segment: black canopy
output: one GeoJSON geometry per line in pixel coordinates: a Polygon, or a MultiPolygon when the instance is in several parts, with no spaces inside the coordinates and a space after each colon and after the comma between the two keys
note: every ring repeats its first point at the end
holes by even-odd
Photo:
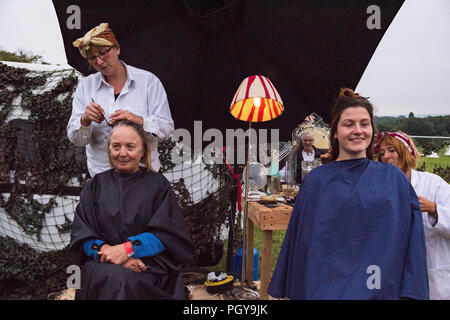
{"type": "Polygon", "coordinates": [[[232,0],[139,0],[132,1],[92,0],[77,1],[76,5],[80,8],[81,29],[69,29],[67,20],[73,18],[73,12],[66,9],[75,2],[71,0],[53,0],[63,37],[68,63],[84,74],[93,72],[72,44],[74,40],[102,22],[109,22],[121,46],[121,58],[128,64],[151,71],[160,78],[166,90],[176,128],[185,128],[192,131],[194,120],[202,120],[203,132],[209,128],[247,128],[248,124],[233,118],[229,112],[230,103],[240,83],[247,76],[257,74],[266,75],[278,90],[285,106],[285,113],[278,118],[256,126],[265,129],[280,128],[280,140],[289,140],[293,129],[308,115],[313,112],[321,115],[327,123],[331,107],[340,87],[356,87],[377,46],[404,0],[310,0],[306,1],[282,0],[265,1],[257,0],[238,1],[232,0]],[[367,20],[373,18],[374,12],[367,9],[373,5],[378,6],[381,20],[380,29],[368,29],[367,20]]]}

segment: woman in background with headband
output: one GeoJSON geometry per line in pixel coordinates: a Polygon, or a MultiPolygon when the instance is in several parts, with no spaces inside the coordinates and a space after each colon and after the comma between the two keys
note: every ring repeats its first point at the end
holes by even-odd
{"type": "Polygon", "coordinates": [[[439,176],[428,172],[422,172],[414,170],[419,154],[411,138],[407,134],[400,132],[382,132],[378,133],[375,146],[375,152],[378,153],[378,159],[383,162],[391,163],[399,167],[403,171],[410,181],[419,199],[422,215],[426,240],[427,261],[429,278],[430,294],[430,299],[450,299],[450,185],[439,176]]]}

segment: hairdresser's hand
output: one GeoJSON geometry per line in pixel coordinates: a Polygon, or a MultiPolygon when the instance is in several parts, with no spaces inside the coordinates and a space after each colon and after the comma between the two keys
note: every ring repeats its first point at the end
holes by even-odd
{"type": "Polygon", "coordinates": [[[126,251],[125,247],[121,244],[113,246],[111,246],[106,244],[101,247],[101,248],[97,253],[100,258],[100,262],[105,263],[122,264],[126,262],[129,258],[126,251]]]}
{"type": "Polygon", "coordinates": [[[426,212],[430,215],[437,220],[438,215],[437,214],[437,208],[436,203],[422,196],[418,196],[419,201],[421,209],[422,212],[426,212]]]}
{"type": "Polygon", "coordinates": [[[320,155],[320,157],[322,164],[324,164],[330,161],[331,161],[331,154],[332,153],[328,152],[327,153],[320,155]]]}
{"type": "Polygon", "coordinates": [[[143,272],[147,269],[145,265],[142,261],[141,259],[129,258],[124,264],[123,262],[123,266],[132,270],[139,273],[139,272],[143,272]]]}
{"type": "Polygon", "coordinates": [[[85,111],[81,117],[81,124],[86,127],[90,126],[91,122],[93,121],[100,124],[103,119],[104,111],[102,107],[98,104],[94,102],[91,101],[87,106],[85,111]]]}
{"type": "Polygon", "coordinates": [[[127,110],[116,110],[115,112],[110,115],[110,123],[113,124],[117,121],[122,120],[127,120],[142,126],[144,122],[143,118],[127,110]]]}

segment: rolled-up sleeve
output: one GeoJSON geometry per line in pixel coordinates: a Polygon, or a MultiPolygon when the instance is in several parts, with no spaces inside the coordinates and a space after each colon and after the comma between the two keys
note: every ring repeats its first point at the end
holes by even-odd
{"type": "Polygon", "coordinates": [[[80,81],[75,92],[72,104],[72,112],[71,116],[67,125],[67,132],[68,138],[74,145],[79,146],[86,146],[90,141],[92,133],[92,126],[86,127],[82,126],[80,120],[86,108],[87,103],[85,102],[83,81],[80,81]]]}
{"type": "Polygon", "coordinates": [[[155,77],[149,83],[147,93],[147,114],[144,118],[144,122],[143,127],[146,132],[149,132],[155,135],[157,140],[161,142],[167,140],[174,131],[174,123],[172,118],[166,93],[160,80],[155,77]]]}

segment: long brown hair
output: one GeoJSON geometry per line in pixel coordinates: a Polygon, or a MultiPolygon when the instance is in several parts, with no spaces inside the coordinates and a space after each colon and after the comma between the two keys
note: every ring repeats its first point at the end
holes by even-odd
{"type": "Polygon", "coordinates": [[[141,164],[150,171],[154,171],[151,165],[151,156],[150,145],[147,137],[146,136],[145,132],[141,126],[133,122],[126,120],[119,120],[113,124],[113,128],[110,134],[108,142],[108,151],[109,161],[112,167],[112,165],[109,153],[110,138],[115,128],[124,126],[131,127],[137,133],[140,138],[142,143],[143,153],[144,153],[140,161],[141,164]]]}
{"type": "Polygon", "coordinates": [[[368,111],[370,118],[371,125],[373,130],[373,134],[370,144],[366,150],[366,154],[367,158],[373,160],[373,148],[374,136],[376,132],[373,121],[373,107],[367,98],[363,97],[356,93],[352,89],[346,88],[341,88],[338,99],[336,100],[331,113],[330,139],[331,155],[331,160],[336,160],[339,155],[339,141],[333,137],[337,131],[337,127],[340,120],[341,115],[344,110],[351,107],[363,107],[368,111]]]}

